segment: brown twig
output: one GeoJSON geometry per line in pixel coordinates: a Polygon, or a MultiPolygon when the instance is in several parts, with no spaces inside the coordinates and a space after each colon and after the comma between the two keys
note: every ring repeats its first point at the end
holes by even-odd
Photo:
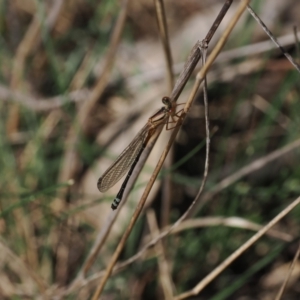
{"type": "Polygon", "coordinates": [[[218,15],[209,31],[206,36],[203,42],[207,44],[209,44],[212,38],[220,24],[224,17],[231,5],[233,1],[234,0],[226,0],[221,9],[218,15]]]}
{"type": "Polygon", "coordinates": [[[300,43],[297,30],[297,26],[293,26],[293,30],[294,36],[296,47],[296,54],[299,62],[300,58],[300,43]]]}
{"type": "Polygon", "coordinates": [[[276,38],[263,22],[259,17],[252,9],[248,4],[247,10],[248,9],[249,12],[253,17],[261,26],[262,28],[266,33],[269,37],[274,43],[281,51],[285,57],[286,57],[299,73],[300,73],[300,65],[293,59],[291,55],[287,53],[283,47],[281,46],[276,38]]]}

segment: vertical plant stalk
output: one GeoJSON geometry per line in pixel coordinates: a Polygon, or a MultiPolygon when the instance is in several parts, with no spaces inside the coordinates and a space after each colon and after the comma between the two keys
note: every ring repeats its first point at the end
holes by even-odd
{"type": "Polygon", "coordinates": [[[298,63],[299,65],[300,57],[300,43],[297,30],[297,26],[294,26],[293,29],[295,41],[296,47],[296,54],[298,63]]]}
{"type": "MultiPolygon", "coordinates": [[[[11,89],[15,91],[20,89],[24,71],[25,67],[26,60],[33,51],[41,42],[40,33],[41,23],[40,16],[36,13],[27,30],[22,41],[20,43],[17,49],[15,58],[14,58],[10,85],[11,89]]],[[[8,121],[6,126],[7,128],[8,136],[12,133],[17,131],[18,126],[19,122],[19,105],[15,104],[10,108],[9,113],[8,121]]],[[[62,6],[64,1],[59,0],[54,2],[47,17],[45,22],[45,26],[49,29],[53,27],[59,15],[62,6]]]]}
{"type": "Polygon", "coordinates": [[[167,74],[168,86],[169,91],[171,92],[173,88],[174,84],[173,62],[170,45],[168,31],[165,11],[164,4],[163,0],[154,0],[155,4],[157,21],[161,40],[163,47],[166,63],[167,74]]]}
{"type": "Polygon", "coordinates": [[[85,101],[83,105],[80,109],[78,118],[80,126],[83,126],[81,130],[84,132],[86,129],[86,122],[89,117],[91,112],[94,108],[96,103],[103,93],[107,85],[113,66],[116,56],[118,48],[119,43],[124,29],[125,23],[127,16],[128,4],[129,0],[122,0],[122,5],[120,13],[118,17],[109,45],[106,58],[105,57],[105,62],[102,74],[92,91],[90,97],[85,101]]]}
{"type": "MultiPolygon", "coordinates": [[[[36,13],[16,51],[16,54],[13,63],[10,86],[11,90],[14,91],[20,89],[27,58],[32,52],[35,47],[39,44],[41,40],[39,36],[41,23],[36,13]]],[[[34,271],[38,265],[36,242],[34,231],[30,216],[24,215],[21,210],[17,209],[13,213],[16,222],[17,231],[20,236],[24,238],[26,246],[26,256],[29,264],[34,271]]],[[[19,104],[14,104],[9,107],[8,116],[6,126],[6,130],[8,137],[17,132],[19,125],[19,104]]],[[[52,6],[44,24],[49,28],[52,28],[59,14],[63,1],[61,0],[57,0],[52,6]]],[[[19,194],[18,188],[19,188],[18,176],[12,173],[11,183],[6,187],[9,192],[16,195],[19,194]]],[[[11,202],[16,203],[18,200],[12,197],[11,202]]]]}
{"type": "MultiPolygon", "coordinates": [[[[158,262],[159,274],[159,278],[165,299],[170,300],[168,299],[173,299],[173,295],[174,293],[173,291],[175,286],[172,280],[170,266],[168,263],[167,256],[162,241],[161,241],[155,245],[155,251],[157,258],[158,262]]],[[[156,235],[159,234],[159,230],[155,214],[152,208],[147,211],[147,218],[152,238],[155,238],[156,235]]]]}
{"type": "MultiPolygon", "coordinates": [[[[174,81],[173,62],[170,44],[167,25],[165,9],[163,0],[154,0],[156,10],[156,14],[158,25],[160,37],[163,47],[164,55],[166,63],[166,71],[167,77],[168,93],[170,94],[174,86],[174,81]]],[[[160,225],[163,227],[167,225],[168,223],[170,211],[172,195],[172,188],[171,175],[167,174],[163,179],[162,190],[162,197],[161,212],[162,212],[160,225]]],[[[165,169],[170,169],[173,158],[172,148],[169,155],[166,159],[164,166],[165,169]]]]}

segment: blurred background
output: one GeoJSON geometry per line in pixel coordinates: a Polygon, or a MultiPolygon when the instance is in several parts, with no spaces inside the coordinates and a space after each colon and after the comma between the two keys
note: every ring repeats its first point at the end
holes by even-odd
{"type": "MultiPolygon", "coordinates": [[[[0,229],[1,235],[0,299],[38,299],[59,295],[66,299],[90,299],[97,281],[92,280],[93,275],[105,268],[166,144],[168,131],[160,136],[125,206],[121,209],[107,241],[86,275],[89,280],[70,290],[98,236],[111,213],[111,203],[121,183],[102,195],[97,188],[97,180],[134,137],[154,112],[162,106],[161,98],[169,94],[164,55],[158,29],[154,1],[128,1],[125,25],[122,29],[119,43],[112,39],[122,7],[122,1],[94,0],[50,1],[14,0],[1,2],[0,7],[0,78],[1,135],[0,142],[0,229]]],[[[299,196],[300,188],[299,146],[300,102],[299,74],[279,50],[275,48],[262,29],[246,10],[208,75],[208,96],[212,136],[208,180],[202,197],[179,232],[168,236],[163,242],[164,254],[155,249],[148,251],[138,260],[110,278],[106,286],[104,299],[166,299],[159,258],[167,265],[169,285],[174,296],[191,289],[212,270],[292,201],[299,196]]],[[[172,149],[168,165],[162,171],[149,196],[143,213],[133,231],[120,258],[122,262],[134,255],[149,238],[151,223],[155,219],[160,228],[174,223],[187,209],[196,195],[202,180],[205,160],[205,131],[203,97],[200,91],[172,149]]],[[[273,299],[284,279],[298,246],[300,208],[296,207],[284,220],[232,264],[194,299],[273,299]]],[[[223,1],[166,0],[165,6],[175,77],[179,74],[194,44],[203,39],[221,9],[223,1]]],[[[251,1],[252,7],[285,48],[300,63],[299,38],[300,2],[296,0],[251,1]]],[[[299,299],[300,265],[298,261],[282,299],[299,299]]],[[[212,49],[234,13],[239,2],[235,0],[208,47],[212,49]]],[[[193,75],[179,98],[178,103],[185,103],[194,80],[193,75]]]]}

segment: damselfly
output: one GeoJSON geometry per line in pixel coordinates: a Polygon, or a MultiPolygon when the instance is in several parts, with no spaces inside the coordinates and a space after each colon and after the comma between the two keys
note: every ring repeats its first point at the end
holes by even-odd
{"type": "Polygon", "coordinates": [[[102,176],[98,179],[97,186],[100,192],[104,192],[116,184],[124,175],[129,168],[129,171],[116,197],[113,201],[111,207],[114,211],[118,206],[122,199],[124,191],[132,173],[141,155],[150,139],[154,134],[156,129],[159,125],[173,123],[175,123],[174,116],[178,116],[179,111],[176,113],[176,105],[172,104],[169,97],[163,97],[162,101],[165,106],[160,109],[160,110],[150,117],[148,121],[132,141],[123,151],[112,165],[106,170],[102,176]],[[173,119],[169,122],[169,118],[173,119]]]}

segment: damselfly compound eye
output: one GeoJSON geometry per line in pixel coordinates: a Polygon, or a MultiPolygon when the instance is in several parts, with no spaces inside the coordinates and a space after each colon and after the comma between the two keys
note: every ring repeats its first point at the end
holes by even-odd
{"type": "Polygon", "coordinates": [[[162,103],[167,106],[167,108],[169,111],[172,107],[172,104],[170,98],[166,96],[162,98],[162,103]]]}

